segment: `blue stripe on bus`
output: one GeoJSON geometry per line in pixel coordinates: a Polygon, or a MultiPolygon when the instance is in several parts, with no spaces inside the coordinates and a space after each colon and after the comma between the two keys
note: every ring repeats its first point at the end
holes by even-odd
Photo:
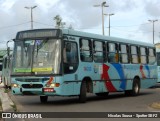
{"type": "Polygon", "coordinates": [[[123,69],[121,65],[122,64],[112,64],[116,69],[120,77],[120,79],[121,83],[119,88],[125,90],[126,88],[126,81],[123,69]]]}
{"type": "Polygon", "coordinates": [[[149,67],[148,65],[145,65],[145,67],[148,73],[147,77],[150,78],[150,74],[149,67]]]}

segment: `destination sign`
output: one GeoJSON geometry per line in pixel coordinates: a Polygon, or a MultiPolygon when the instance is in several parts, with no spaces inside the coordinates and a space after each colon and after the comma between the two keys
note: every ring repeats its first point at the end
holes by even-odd
{"type": "Polygon", "coordinates": [[[53,37],[58,37],[60,34],[60,30],[56,29],[38,29],[34,30],[30,30],[18,32],[16,38],[17,40],[21,39],[25,39],[38,38],[43,38],[50,37],[48,38],[53,37]]]}

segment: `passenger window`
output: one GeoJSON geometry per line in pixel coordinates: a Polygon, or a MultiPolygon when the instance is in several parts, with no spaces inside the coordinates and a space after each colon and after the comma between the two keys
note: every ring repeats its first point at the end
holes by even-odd
{"type": "Polygon", "coordinates": [[[118,45],[115,43],[108,43],[108,51],[109,49],[108,54],[108,62],[115,63],[117,63],[119,60],[118,49],[118,45]]]}
{"type": "Polygon", "coordinates": [[[121,44],[119,49],[120,57],[120,62],[123,63],[129,63],[128,52],[128,46],[127,45],[121,44]]]}
{"type": "Polygon", "coordinates": [[[146,64],[147,62],[147,55],[146,57],[147,53],[147,49],[143,47],[140,47],[140,60],[142,64],[146,64]]]}
{"type": "Polygon", "coordinates": [[[93,43],[94,49],[94,61],[97,62],[103,62],[104,60],[104,47],[103,46],[105,43],[98,41],[94,41],[94,45],[93,43]]]}
{"type": "Polygon", "coordinates": [[[81,61],[85,61],[88,62],[92,61],[92,44],[91,40],[84,39],[80,39],[80,55],[81,61]]]}
{"type": "Polygon", "coordinates": [[[131,46],[131,62],[134,63],[139,63],[138,54],[138,47],[136,46],[131,46]]]}
{"type": "Polygon", "coordinates": [[[155,64],[156,60],[155,53],[155,49],[149,48],[149,64],[155,64]]]}

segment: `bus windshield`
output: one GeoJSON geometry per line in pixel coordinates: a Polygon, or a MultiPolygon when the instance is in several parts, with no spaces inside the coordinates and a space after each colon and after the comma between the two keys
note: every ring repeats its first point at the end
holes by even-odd
{"type": "Polygon", "coordinates": [[[31,73],[40,74],[60,74],[61,55],[61,40],[59,39],[39,39],[31,40],[33,39],[28,39],[26,40],[17,40],[15,41],[15,45],[13,61],[13,73],[11,74],[27,74],[31,73]]]}

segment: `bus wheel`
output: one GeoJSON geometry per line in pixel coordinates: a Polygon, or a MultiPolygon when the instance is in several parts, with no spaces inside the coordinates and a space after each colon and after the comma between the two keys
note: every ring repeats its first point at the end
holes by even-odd
{"type": "Polygon", "coordinates": [[[40,99],[41,103],[46,103],[48,99],[48,96],[40,96],[40,99]]]}
{"type": "Polygon", "coordinates": [[[132,91],[132,96],[137,96],[139,94],[140,90],[140,80],[138,78],[134,78],[133,82],[132,91]]]}
{"type": "Polygon", "coordinates": [[[126,96],[137,96],[139,94],[140,90],[140,80],[138,78],[134,78],[132,88],[132,90],[126,90],[125,93],[126,96]]]}
{"type": "Polygon", "coordinates": [[[81,103],[85,103],[86,101],[86,95],[87,91],[86,82],[84,81],[82,81],[81,87],[80,91],[79,100],[81,103]]]}

